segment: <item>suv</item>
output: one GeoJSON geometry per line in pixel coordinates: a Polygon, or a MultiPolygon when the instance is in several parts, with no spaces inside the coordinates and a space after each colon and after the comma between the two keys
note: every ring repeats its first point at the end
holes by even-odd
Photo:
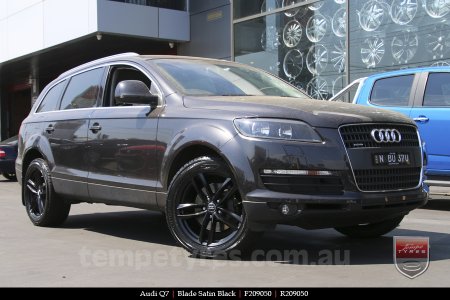
{"type": "Polygon", "coordinates": [[[377,74],[356,80],[331,99],[331,101],[341,101],[397,111],[413,119],[417,124],[421,135],[426,145],[428,162],[426,174],[427,178],[426,183],[431,186],[450,187],[450,147],[447,139],[442,136],[442,132],[446,132],[450,126],[450,73],[450,67],[437,67],[415,68],[377,74]]]}
{"type": "Polygon", "coordinates": [[[309,229],[334,227],[341,233],[355,237],[375,237],[393,230],[410,211],[427,203],[428,191],[422,182],[423,156],[420,137],[415,124],[406,117],[397,113],[347,104],[315,101],[296,88],[261,70],[232,62],[197,58],[169,56],[140,56],[128,54],[106,58],[83,65],[63,74],[45,88],[21,127],[16,172],[22,187],[22,200],[31,221],[38,226],[57,226],[67,218],[71,204],[85,202],[128,206],[165,212],[169,229],[177,241],[189,251],[201,256],[212,256],[246,246],[252,237],[279,224],[290,224],[309,229]]]}

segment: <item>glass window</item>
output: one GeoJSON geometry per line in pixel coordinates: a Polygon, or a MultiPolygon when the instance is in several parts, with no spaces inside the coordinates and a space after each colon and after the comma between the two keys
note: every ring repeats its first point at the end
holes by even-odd
{"type": "Polygon", "coordinates": [[[450,28],[449,24],[450,8],[448,0],[353,0],[349,1],[350,8],[349,17],[349,44],[350,72],[351,80],[379,72],[415,67],[428,66],[449,66],[450,60],[450,46],[448,42],[450,35],[450,28]]]}
{"type": "Polygon", "coordinates": [[[73,109],[82,108],[87,108],[96,106],[99,93],[101,89],[101,80],[103,73],[103,68],[98,68],[73,76],[70,81],[63,98],[60,107],[61,110],[73,109]]]}
{"type": "Polygon", "coordinates": [[[16,135],[14,136],[2,141],[1,143],[4,144],[15,144],[18,140],[18,136],[16,135]]]}
{"type": "Polygon", "coordinates": [[[377,80],[374,85],[371,93],[370,100],[372,104],[383,106],[408,106],[409,102],[412,85],[414,79],[414,75],[407,75],[403,76],[400,76],[381,79],[377,80]]]}
{"type": "Polygon", "coordinates": [[[209,95],[218,96],[263,96],[265,95],[287,97],[310,98],[303,93],[279,79],[264,72],[253,68],[230,63],[216,63],[212,61],[207,61],[183,59],[162,59],[154,61],[166,77],[173,82],[180,92],[186,95],[205,96],[209,95]]]}
{"type": "Polygon", "coordinates": [[[36,112],[44,112],[57,110],[57,106],[64,88],[66,81],[63,81],[51,88],[45,96],[36,112]]]}
{"type": "Polygon", "coordinates": [[[288,81],[293,85],[306,91],[312,98],[324,100],[330,98],[347,85],[346,66],[347,53],[346,40],[346,22],[347,18],[345,1],[301,1],[297,0],[267,1],[234,1],[235,19],[251,14],[273,11],[275,7],[284,10],[263,16],[256,16],[234,23],[234,55],[236,61],[257,67],[265,70],[288,81]]]}
{"type": "Polygon", "coordinates": [[[242,18],[248,16],[266,12],[281,7],[280,2],[282,1],[276,0],[262,0],[244,1],[234,1],[233,5],[234,11],[234,19],[242,18]]]}
{"type": "Polygon", "coordinates": [[[450,73],[433,73],[429,75],[425,91],[423,106],[450,106],[450,73]]]}
{"type": "MultiPolygon", "coordinates": [[[[112,69],[109,79],[104,106],[110,106],[123,105],[123,103],[117,104],[114,98],[116,87],[120,82],[128,80],[137,80],[143,82],[149,89],[150,93],[154,95],[158,95],[161,100],[162,96],[161,93],[157,87],[156,84],[152,83],[150,79],[143,73],[137,69],[129,66],[117,66],[112,69]]],[[[135,105],[141,105],[139,104],[132,104],[135,105]]]]}

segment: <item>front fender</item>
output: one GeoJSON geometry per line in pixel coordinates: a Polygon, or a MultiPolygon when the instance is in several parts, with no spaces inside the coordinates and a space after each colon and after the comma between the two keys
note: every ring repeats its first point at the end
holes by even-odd
{"type": "Polygon", "coordinates": [[[234,129],[232,123],[228,126],[224,124],[218,124],[216,119],[214,124],[210,123],[195,124],[183,126],[183,129],[175,133],[167,143],[165,151],[163,154],[160,172],[160,177],[162,180],[162,186],[168,188],[168,179],[170,167],[179,154],[189,147],[195,145],[200,146],[204,146],[220,154],[221,154],[221,148],[225,145],[237,135],[237,133],[234,129]]]}

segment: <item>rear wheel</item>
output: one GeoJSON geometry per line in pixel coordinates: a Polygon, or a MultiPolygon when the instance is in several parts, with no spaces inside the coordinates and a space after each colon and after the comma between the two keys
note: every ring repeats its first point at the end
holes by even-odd
{"type": "Polygon", "coordinates": [[[248,228],[246,215],[243,206],[241,197],[234,177],[226,164],[218,158],[202,157],[192,160],[178,171],[170,185],[166,209],[166,216],[169,228],[174,237],[183,247],[196,256],[211,257],[222,255],[233,249],[243,250],[252,235],[248,228]]]}
{"type": "Polygon", "coordinates": [[[14,173],[3,173],[2,175],[7,179],[11,181],[16,181],[17,179],[16,174],[14,173]]]}
{"type": "Polygon", "coordinates": [[[32,161],[27,169],[22,187],[22,191],[27,214],[34,225],[46,227],[47,226],[57,226],[63,223],[68,216],[71,204],[67,203],[54,192],[48,165],[45,160],[39,158],[32,161]]]}
{"type": "Polygon", "coordinates": [[[339,232],[350,237],[355,238],[373,238],[381,236],[388,233],[396,228],[402,221],[404,216],[400,216],[395,218],[376,223],[363,224],[359,225],[344,227],[338,227],[334,229],[339,232]]]}

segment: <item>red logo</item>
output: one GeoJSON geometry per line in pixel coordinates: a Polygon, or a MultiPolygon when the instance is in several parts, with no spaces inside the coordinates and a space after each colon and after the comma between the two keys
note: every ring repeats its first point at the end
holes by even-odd
{"type": "Polygon", "coordinates": [[[412,279],[424,273],[427,269],[429,265],[429,237],[404,237],[394,236],[394,259],[395,265],[398,271],[409,278],[412,279]]]}

